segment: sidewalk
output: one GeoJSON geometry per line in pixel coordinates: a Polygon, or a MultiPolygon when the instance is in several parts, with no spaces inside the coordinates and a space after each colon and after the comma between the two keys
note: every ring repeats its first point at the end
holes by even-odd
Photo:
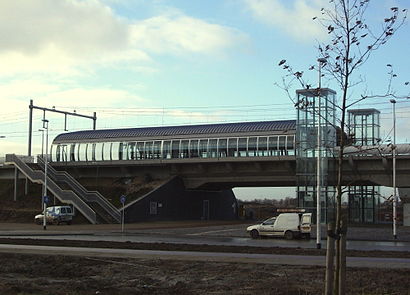
{"type": "MultiPolygon", "coordinates": [[[[359,226],[355,225],[348,227],[347,238],[349,240],[355,240],[378,241],[393,241],[410,242],[410,227],[406,227],[402,226],[397,227],[397,240],[394,240],[393,235],[393,230],[392,226],[386,225],[379,225],[359,226]]],[[[321,225],[321,238],[326,240],[326,229],[327,229],[326,225],[321,225]]],[[[311,234],[312,238],[316,238],[316,226],[313,226],[311,234]]]]}

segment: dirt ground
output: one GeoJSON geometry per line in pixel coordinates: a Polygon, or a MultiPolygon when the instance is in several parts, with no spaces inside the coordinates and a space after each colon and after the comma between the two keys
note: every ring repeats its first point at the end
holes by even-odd
{"type": "MultiPolygon", "coordinates": [[[[97,294],[176,294],[180,295],[189,294],[291,294],[323,294],[324,267],[257,264],[179,261],[158,259],[119,259],[61,256],[52,256],[21,254],[0,254],[0,294],[5,295],[47,294],[51,295],[70,294],[76,295],[97,294]]],[[[388,269],[349,268],[347,274],[347,294],[375,294],[386,295],[410,294],[410,277],[407,270],[388,269]]],[[[95,243],[76,241],[38,241],[28,240],[20,240],[19,244],[38,244],[104,247],[116,248],[176,250],[171,245],[111,242],[95,243]]],[[[260,253],[267,250],[253,247],[231,247],[199,245],[192,249],[192,245],[179,245],[177,250],[212,251],[222,252],[227,251],[247,253],[260,253]]],[[[295,249],[273,248],[268,253],[294,254],[295,249]]],[[[16,243],[14,240],[1,239],[0,243],[16,243]]],[[[359,256],[367,253],[351,252],[351,256],[359,256]]]]}
{"type": "MultiPolygon", "coordinates": [[[[260,294],[322,294],[323,290],[324,269],[321,267],[293,266],[254,264],[166,261],[162,260],[128,259],[101,259],[82,257],[0,254],[1,263],[0,270],[0,294],[6,295],[17,294],[23,295],[30,294],[48,294],[52,295],[69,294],[105,294],[109,295],[144,294],[260,294]]],[[[347,277],[348,285],[348,294],[409,294],[410,276],[403,270],[361,269],[348,269],[347,277]]]]}

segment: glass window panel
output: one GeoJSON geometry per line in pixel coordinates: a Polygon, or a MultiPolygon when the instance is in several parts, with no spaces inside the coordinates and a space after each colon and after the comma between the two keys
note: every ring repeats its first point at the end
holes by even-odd
{"type": "Polygon", "coordinates": [[[276,136],[271,136],[270,138],[269,136],[268,146],[269,150],[269,154],[272,155],[277,155],[278,145],[278,137],[276,136]]]}
{"type": "Polygon", "coordinates": [[[70,154],[69,152],[70,156],[69,157],[70,161],[75,161],[75,144],[71,144],[70,147],[70,154]]]}
{"type": "Polygon", "coordinates": [[[92,161],[96,161],[96,143],[92,143],[92,147],[91,156],[92,161]]]}
{"type": "Polygon", "coordinates": [[[219,139],[218,142],[218,153],[219,157],[226,157],[227,155],[227,140],[226,138],[224,139],[219,139]]]}
{"type": "Polygon", "coordinates": [[[247,156],[247,138],[239,138],[238,143],[238,156],[247,156]]]}
{"type": "Polygon", "coordinates": [[[111,159],[111,144],[113,143],[109,142],[107,142],[103,144],[103,160],[106,161],[110,161],[111,159]]]}
{"type": "Polygon", "coordinates": [[[257,156],[257,137],[250,137],[248,140],[248,156],[257,156]]]}
{"type": "MultiPolygon", "coordinates": [[[[48,159],[55,162],[57,161],[61,161],[61,148],[59,144],[55,144],[57,145],[52,145],[50,146],[50,150],[48,152],[49,156],[48,159]]],[[[46,153],[44,149],[44,158],[46,157],[46,153]]]]}
{"type": "Polygon", "coordinates": [[[156,159],[162,158],[161,157],[161,141],[154,141],[153,150],[153,158],[156,159]]]}
{"type": "Polygon", "coordinates": [[[209,152],[209,156],[212,158],[216,158],[218,157],[217,150],[217,139],[210,139],[208,145],[209,152]]]}
{"type": "Polygon", "coordinates": [[[179,156],[179,150],[180,144],[180,140],[172,140],[172,156],[171,156],[174,160],[174,158],[178,158],[179,156]]]}
{"type": "Polygon", "coordinates": [[[123,142],[119,143],[119,160],[126,160],[127,158],[127,152],[126,154],[127,144],[125,143],[121,143],[123,142]],[[125,150],[125,154],[124,152],[125,150]]]}
{"type": "Polygon", "coordinates": [[[120,143],[118,142],[113,142],[112,144],[111,155],[111,159],[114,160],[119,160],[120,143]]]}
{"type": "Polygon", "coordinates": [[[56,162],[60,162],[61,160],[61,145],[56,145],[56,149],[55,158],[56,162]]]}
{"type": "Polygon", "coordinates": [[[145,159],[152,159],[153,157],[153,143],[152,141],[148,141],[146,142],[145,143],[144,149],[145,159]]]}
{"type": "Polygon", "coordinates": [[[68,145],[61,145],[61,150],[60,148],[61,156],[61,161],[66,162],[68,158],[68,145]]]}
{"type": "Polygon", "coordinates": [[[86,161],[86,148],[87,144],[85,143],[83,143],[79,145],[79,161],[86,161]]]}
{"type": "Polygon", "coordinates": [[[164,141],[163,144],[163,149],[162,154],[164,159],[170,159],[171,157],[171,141],[164,141]]]}
{"type": "Polygon", "coordinates": [[[75,161],[79,161],[79,148],[80,144],[75,144],[74,151],[74,153],[75,161]]]}
{"type": "Polygon", "coordinates": [[[66,162],[68,157],[68,146],[66,145],[60,145],[60,147],[61,159],[59,159],[63,162],[66,162]]]}
{"type": "Polygon", "coordinates": [[[261,156],[266,156],[268,155],[267,150],[267,137],[259,137],[258,140],[258,155],[261,156]]]}
{"type": "Polygon", "coordinates": [[[295,149],[294,148],[294,136],[287,136],[286,148],[289,150],[295,149]]]}
{"type": "Polygon", "coordinates": [[[96,143],[95,152],[95,160],[98,161],[102,161],[102,155],[103,147],[104,143],[96,143]]]}
{"type": "Polygon", "coordinates": [[[228,157],[235,157],[237,156],[238,142],[238,138],[229,138],[228,141],[228,157]]]}
{"type": "Polygon", "coordinates": [[[286,141],[286,136],[279,136],[279,150],[281,155],[284,155],[285,153],[286,145],[285,147],[286,141]]]}
{"type": "Polygon", "coordinates": [[[190,156],[191,158],[195,158],[198,157],[198,145],[199,141],[197,140],[191,140],[190,143],[190,148],[189,146],[190,152],[190,156]]]}
{"type": "Polygon", "coordinates": [[[207,158],[208,156],[208,139],[201,139],[199,142],[199,156],[202,158],[207,158]]]}
{"type": "Polygon", "coordinates": [[[135,160],[136,158],[136,142],[128,142],[127,147],[128,147],[127,151],[128,155],[127,159],[131,160],[135,160]]]}
{"type": "Polygon", "coordinates": [[[189,140],[183,140],[181,141],[180,150],[180,158],[188,158],[189,156],[189,140]]]}
{"type": "Polygon", "coordinates": [[[144,142],[137,142],[136,145],[136,159],[140,160],[145,158],[144,151],[144,142]]]}

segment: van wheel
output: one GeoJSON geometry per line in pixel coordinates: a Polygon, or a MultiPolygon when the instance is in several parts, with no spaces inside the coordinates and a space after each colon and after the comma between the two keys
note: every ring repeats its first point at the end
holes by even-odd
{"type": "Polygon", "coordinates": [[[284,237],[288,240],[290,240],[294,238],[294,235],[292,231],[286,231],[284,236],[286,236],[284,237]]]}
{"type": "Polygon", "coordinates": [[[251,238],[256,239],[260,238],[259,237],[259,234],[257,230],[256,231],[255,229],[251,231],[250,234],[251,238]]]}

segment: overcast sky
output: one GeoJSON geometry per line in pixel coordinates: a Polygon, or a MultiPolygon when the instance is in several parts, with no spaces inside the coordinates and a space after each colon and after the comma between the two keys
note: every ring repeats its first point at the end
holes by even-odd
{"type": "MultiPolygon", "coordinates": [[[[290,100],[274,83],[279,82],[284,74],[277,64],[282,59],[287,59],[297,68],[305,69],[317,62],[316,42],[326,40],[328,33],[311,20],[328,1],[321,0],[188,0],[0,0],[0,137],[0,156],[6,153],[27,154],[28,114],[29,99],[33,99],[36,106],[49,107],[90,115],[97,111],[97,128],[112,128],[224,122],[295,119],[295,111],[290,100]]],[[[410,91],[403,83],[410,78],[410,60],[407,55],[410,48],[410,29],[407,23],[386,46],[375,53],[361,73],[365,83],[352,94],[359,96],[365,87],[370,94],[384,91],[387,79],[386,63],[393,64],[398,75],[395,84],[397,94],[408,95],[410,91]]],[[[366,20],[377,28],[392,6],[410,8],[408,1],[374,0],[366,20]]],[[[388,136],[391,129],[391,106],[387,99],[362,102],[358,107],[376,107],[382,111],[382,136],[388,136]]],[[[410,137],[406,133],[409,123],[409,101],[399,101],[398,106],[398,136],[401,141],[410,141],[410,137]]],[[[38,130],[41,126],[42,113],[37,110],[34,114],[33,151],[37,154],[41,148],[41,134],[38,130]]],[[[51,138],[64,131],[63,116],[47,113],[51,138]]],[[[68,127],[69,131],[92,128],[92,122],[85,119],[69,118],[68,127]]],[[[311,73],[311,84],[315,84],[316,73],[311,73]]],[[[331,82],[327,87],[334,88],[331,82]]]]}

